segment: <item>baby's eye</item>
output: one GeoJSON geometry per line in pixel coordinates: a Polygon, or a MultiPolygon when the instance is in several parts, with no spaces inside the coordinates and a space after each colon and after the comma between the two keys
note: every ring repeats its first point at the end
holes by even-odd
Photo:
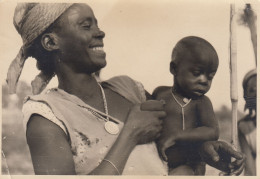
{"type": "Polygon", "coordinates": [[[208,75],[208,79],[211,80],[212,80],[215,75],[215,73],[212,73],[208,75]]]}
{"type": "Polygon", "coordinates": [[[88,29],[92,26],[89,25],[85,25],[82,27],[88,29]]]}
{"type": "Polygon", "coordinates": [[[200,75],[200,71],[196,71],[198,70],[192,72],[194,76],[199,76],[200,75]]]}

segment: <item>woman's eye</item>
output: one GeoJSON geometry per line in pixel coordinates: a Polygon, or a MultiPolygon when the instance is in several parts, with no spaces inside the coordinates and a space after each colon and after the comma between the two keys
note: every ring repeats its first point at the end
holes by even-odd
{"type": "Polygon", "coordinates": [[[82,27],[86,29],[88,29],[92,26],[89,24],[83,24],[82,27]]]}

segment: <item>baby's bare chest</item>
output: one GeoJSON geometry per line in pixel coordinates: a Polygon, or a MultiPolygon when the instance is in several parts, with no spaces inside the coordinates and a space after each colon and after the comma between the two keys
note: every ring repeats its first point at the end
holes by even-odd
{"type": "Polygon", "coordinates": [[[182,107],[174,101],[170,99],[168,99],[165,108],[167,115],[167,116],[164,120],[164,126],[167,126],[167,128],[172,130],[173,129],[180,130],[187,129],[191,129],[195,128],[199,126],[199,118],[197,109],[195,101],[191,101],[189,104],[184,107],[182,107]]]}

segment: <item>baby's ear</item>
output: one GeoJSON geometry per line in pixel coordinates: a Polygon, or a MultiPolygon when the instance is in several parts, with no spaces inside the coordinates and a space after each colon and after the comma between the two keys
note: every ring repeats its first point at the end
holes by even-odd
{"type": "Polygon", "coordinates": [[[177,70],[177,66],[175,62],[171,62],[170,65],[170,72],[174,75],[176,76],[177,72],[176,74],[177,70]]]}
{"type": "Polygon", "coordinates": [[[46,51],[51,51],[59,49],[58,42],[58,38],[56,34],[54,33],[45,33],[47,34],[43,34],[41,39],[41,43],[44,49],[48,50],[46,51]]]}

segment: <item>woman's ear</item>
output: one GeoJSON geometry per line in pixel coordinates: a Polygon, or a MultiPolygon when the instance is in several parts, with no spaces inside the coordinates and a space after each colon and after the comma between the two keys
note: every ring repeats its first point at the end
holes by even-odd
{"type": "Polygon", "coordinates": [[[41,43],[45,50],[46,49],[47,51],[51,51],[59,49],[58,42],[58,38],[56,34],[54,33],[45,33],[47,34],[43,34],[41,39],[41,43]]]}
{"type": "Polygon", "coordinates": [[[171,62],[170,65],[170,71],[175,77],[177,73],[177,66],[175,62],[171,62]]]}

